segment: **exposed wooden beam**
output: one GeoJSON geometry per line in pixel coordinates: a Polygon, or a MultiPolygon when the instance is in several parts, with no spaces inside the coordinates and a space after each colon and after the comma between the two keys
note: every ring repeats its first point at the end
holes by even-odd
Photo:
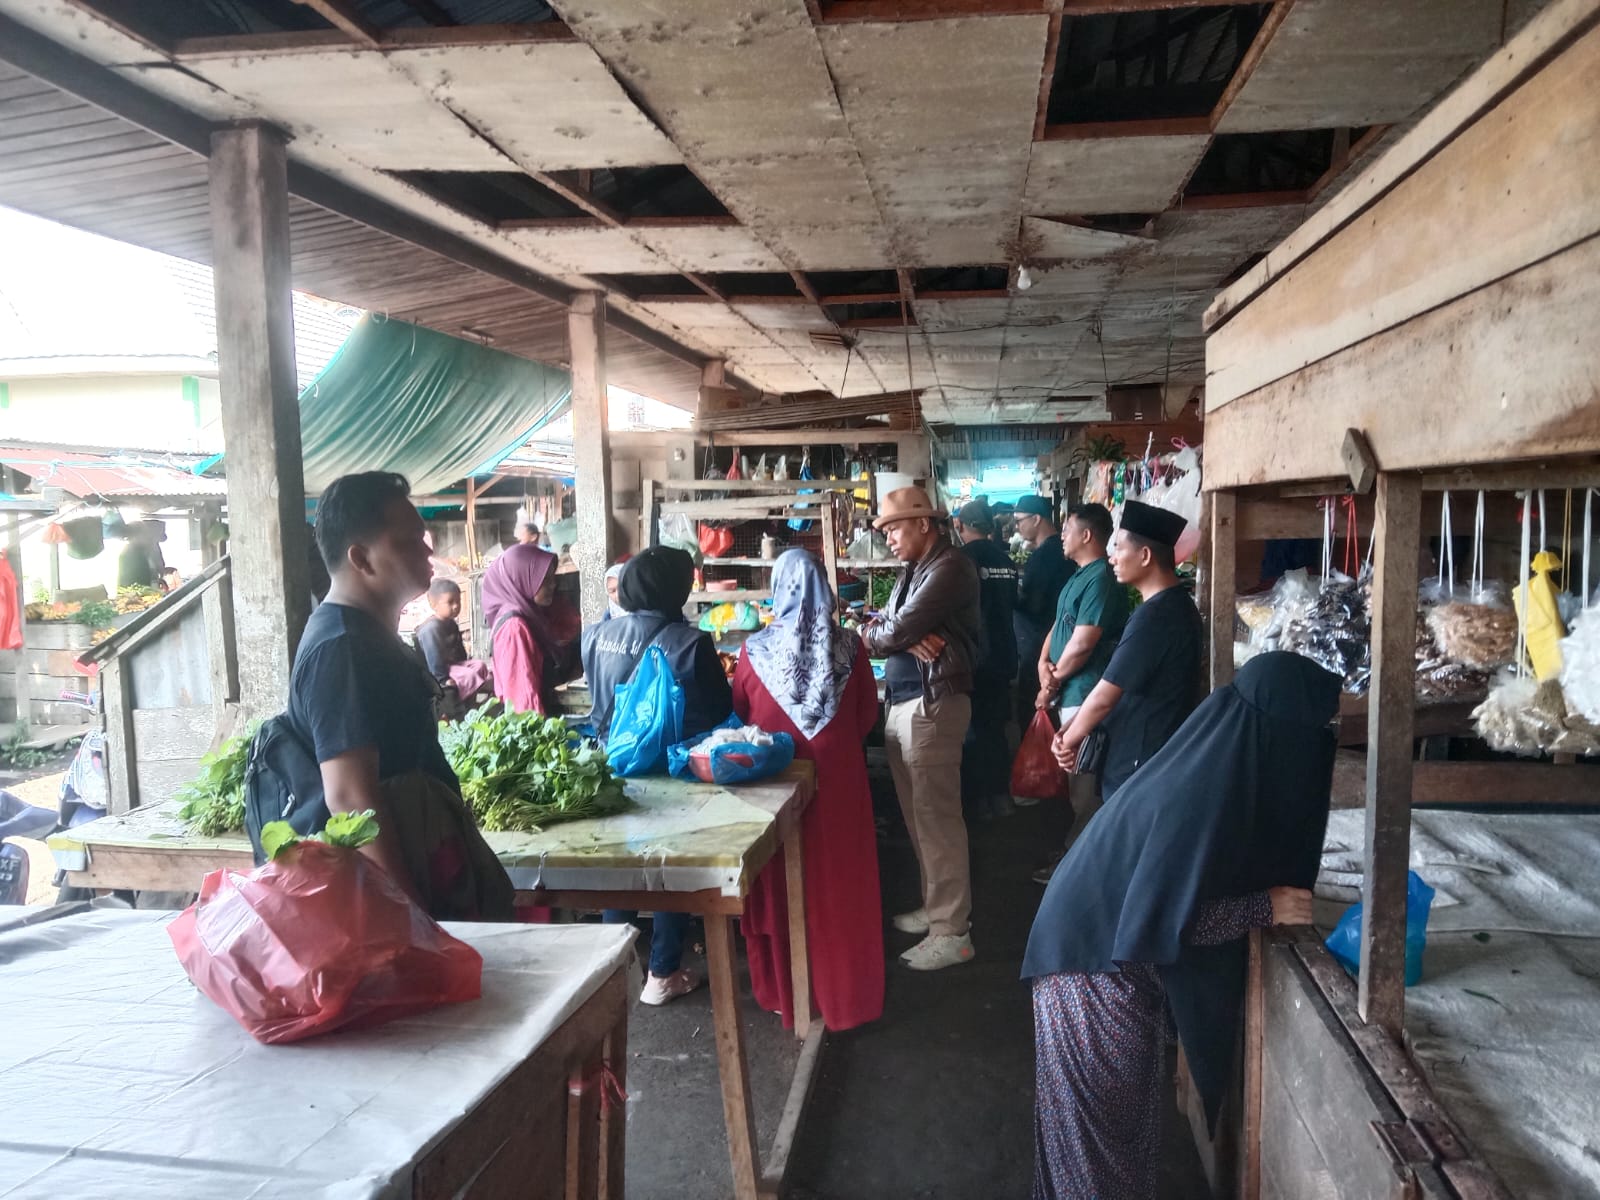
{"type": "Polygon", "coordinates": [[[611,227],[620,228],[627,222],[625,216],[607,204],[574,185],[563,181],[555,172],[541,171],[529,171],[530,177],[562,198],[611,227]]]}
{"type": "Polygon", "coordinates": [[[902,22],[976,16],[1029,15],[1044,13],[1050,6],[1049,0],[821,0],[819,5],[820,23],[829,24],[860,22],[902,22]]]}
{"type": "Polygon", "coordinates": [[[804,272],[796,269],[789,272],[797,288],[810,303],[821,307],[824,302],[804,272]]]}
{"type": "MultiPolygon", "coordinates": [[[[1362,136],[1349,144],[1342,155],[1336,153],[1328,170],[1305,191],[1308,202],[1316,197],[1350,167],[1367,154],[1390,129],[1387,125],[1371,126],[1362,136]]],[[[1341,131],[1348,135],[1349,130],[1341,131]]]]}
{"type": "Polygon", "coordinates": [[[849,294],[833,294],[821,296],[819,303],[827,306],[878,303],[897,303],[902,297],[901,291],[849,294]]]}
{"type": "Polygon", "coordinates": [[[899,286],[899,298],[910,304],[915,300],[916,296],[913,273],[907,268],[902,267],[897,269],[896,273],[899,286]]]}
{"type": "Polygon", "coordinates": [[[494,222],[496,229],[503,231],[538,230],[591,231],[613,228],[611,224],[596,217],[585,216],[579,217],[545,218],[505,218],[494,222]]]}
{"type": "Polygon", "coordinates": [[[914,317],[903,319],[899,317],[885,317],[881,318],[864,318],[837,322],[839,329],[901,329],[905,328],[916,329],[918,325],[914,317]]]}
{"type": "Polygon", "coordinates": [[[1182,197],[1180,206],[1183,211],[1202,211],[1302,205],[1309,201],[1310,194],[1303,190],[1285,190],[1244,193],[1228,193],[1187,197],[1182,197]]]}
{"type": "Polygon", "coordinates": [[[731,214],[719,215],[689,216],[665,215],[628,217],[625,223],[630,228],[644,229],[655,228],[667,229],[676,228],[717,228],[740,227],[740,220],[731,214]]]}
{"type": "Polygon", "coordinates": [[[379,30],[364,19],[348,0],[294,0],[295,3],[311,9],[353,39],[372,47],[378,46],[380,41],[379,30]]]}
{"type": "Polygon", "coordinates": [[[303,53],[342,48],[377,51],[475,46],[553,43],[572,43],[580,40],[563,21],[391,28],[376,30],[376,44],[368,43],[341,29],[259,33],[176,39],[170,49],[179,62],[226,57],[303,53]]]}
{"type": "Polygon", "coordinates": [[[1159,11],[1165,9],[1200,7],[1228,7],[1234,0],[1064,0],[1064,11],[1067,16],[1159,11]]]}
{"type": "Polygon", "coordinates": [[[1036,141],[1042,140],[1047,125],[1048,111],[1057,64],[1063,24],[1058,2],[1049,16],[1046,35],[1046,41],[1032,139],[1036,141]]]}
{"type": "Polygon", "coordinates": [[[1211,131],[1209,117],[1185,117],[1135,120],[1054,124],[1045,126],[1041,140],[1048,141],[1084,140],[1149,136],[1208,135],[1211,131]]]}
{"type": "Polygon", "coordinates": [[[709,297],[725,303],[728,299],[724,292],[702,276],[694,273],[684,272],[683,277],[709,297]]]}
{"type": "Polygon", "coordinates": [[[1276,0],[1227,85],[1222,96],[1212,110],[1210,121],[1214,129],[1241,91],[1258,64],[1268,44],[1287,16],[1293,0],[1276,0]]]}

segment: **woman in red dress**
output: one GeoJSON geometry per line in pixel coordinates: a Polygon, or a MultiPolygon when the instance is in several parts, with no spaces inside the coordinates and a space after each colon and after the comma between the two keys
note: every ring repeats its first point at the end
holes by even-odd
{"type": "Polygon", "coordinates": [[[489,567],[483,576],[481,596],[484,619],[491,632],[494,691],[510,710],[555,714],[554,687],[574,677],[577,670],[577,640],[581,631],[581,618],[571,604],[555,593],[556,556],[529,543],[509,547],[489,567]]]}
{"type": "MultiPolygon", "coordinates": [[[[811,984],[817,1009],[829,1030],[841,1031],[879,1018],[884,1001],[884,952],[876,843],[863,744],[877,717],[878,701],[870,661],[859,640],[837,625],[835,598],[816,559],[801,549],[783,553],[772,570],[774,622],[745,641],[733,680],[733,708],[743,722],[793,736],[797,757],[815,762],[817,792],[803,819],[806,914],[811,984]]],[[[781,849],[755,882],[742,921],[754,994],[763,1008],[781,1013],[785,1026],[794,1023],[784,859],[781,849]]]]}

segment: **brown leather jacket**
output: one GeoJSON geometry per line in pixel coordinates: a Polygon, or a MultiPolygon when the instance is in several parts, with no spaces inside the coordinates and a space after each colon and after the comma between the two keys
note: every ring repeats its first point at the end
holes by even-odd
{"type": "Polygon", "coordinates": [[[981,631],[980,588],[977,572],[969,559],[943,539],[899,578],[883,617],[863,632],[863,640],[872,656],[881,657],[907,650],[930,634],[938,634],[946,641],[945,649],[932,664],[920,664],[925,700],[933,701],[949,695],[970,693],[981,631]]]}

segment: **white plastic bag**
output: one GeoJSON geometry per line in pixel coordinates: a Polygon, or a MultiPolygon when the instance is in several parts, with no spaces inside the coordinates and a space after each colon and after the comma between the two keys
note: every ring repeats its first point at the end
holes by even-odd
{"type": "Polygon", "coordinates": [[[1562,667],[1560,679],[1569,709],[1593,723],[1600,724],[1600,607],[1591,607],[1580,615],[1562,644],[1562,667]]]}

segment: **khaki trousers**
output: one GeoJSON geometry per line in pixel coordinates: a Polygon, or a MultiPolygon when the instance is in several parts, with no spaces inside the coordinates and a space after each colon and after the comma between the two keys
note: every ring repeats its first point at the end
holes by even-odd
{"type": "Polygon", "coordinates": [[[961,807],[960,769],[963,742],[971,717],[971,701],[967,695],[952,695],[933,702],[920,699],[895,704],[887,710],[885,730],[886,749],[898,799],[921,870],[922,906],[927,911],[931,934],[959,936],[968,932],[971,904],[970,871],[967,830],[961,807]]]}

